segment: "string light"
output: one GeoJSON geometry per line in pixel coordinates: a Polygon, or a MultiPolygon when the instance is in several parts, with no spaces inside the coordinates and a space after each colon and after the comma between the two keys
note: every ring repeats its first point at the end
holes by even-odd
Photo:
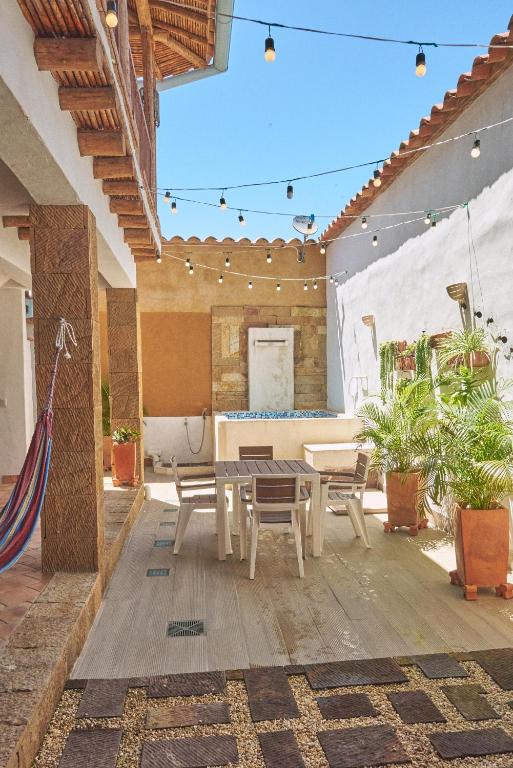
{"type": "Polygon", "coordinates": [[[318,288],[317,280],[314,280],[313,283],[313,289],[315,290],[319,289],[318,288]]]}
{"type": "Polygon", "coordinates": [[[281,286],[279,281],[276,285],[276,289],[277,291],[281,291],[281,286]]]}
{"type": "Polygon", "coordinates": [[[321,243],[320,248],[320,253],[321,255],[325,255],[326,253],[326,247],[324,243],[321,243]]]}
{"type": "Polygon", "coordinates": [[[431,212],[426,212],[425,219],[424,217],[424,222],[427,226],[428,225],[431,223],[431,212]]]}
{"type": "Polygon", "coordinates": [[[287,187],[286,193],[287,199],[292,199],[293,197],[294,191],[293,193],[293,188],[292,184],[289,183],[287,187]]]}
{"type": "Polygon", "coordinates": [[[218,283],[221,284],[223,283],[223,276],[221,273],[218,279],[218,283]]]}
{"type": "Polygon", "coordinates": [[[245,226],[246,225],[246,221],[243,215],[241,209],[239,212],[238,220],[241,226],[245,226]]]}
{"type": "Polygon", "coordinates": [[[330,275],[329,280],[330,284],[333,284],[334,280],[333,276],[330,275]]]}
{"type": "Polygon", "coordinates": [[[431,226],[432,228],[436,227],[437,223],[436,217],[434,216],[432,216],[431,219],[431,226]]]}
{"type": "Polygon", "coordinates": [[[265,50],[264,55],[265,61],[270,62],[275,62],[276,54],[274,40],[271,36],[271,28],[268,24],[268,36],[265,41],[265,50]]]}
{"type": "Polygon", "coordinates": [[[338,279],[335,279],[335,284],[334,282],[335,288],[339,286],[339,282],[338,279]]]}
{"type": "Polygon", "coordinates": [[[189,266],[189,275],[192,276],[193,276],[194,272],[194,268],[192,263],[190,263],[189,266]]]}
{"type": "Polygon", "coordinates": [[[164,198],[164,202],[166,203],[170,203],[171,197],[169,190],[165,192],[164,198]]]}
{"type": "Polygon", "coordinates": [[[377,235],[374,235],[373,238],[372,243],[373,247],[376,247],[378,244],[378,239],[377,235]]]}
{"type": "Polygon", "coordinates": [[[186,269],[187,267],[189,270],[191,265],[190,258],[187,258],[185,262],[186,269]]]}
{"type": "Polygon", "coordinates": [[[270,251],[267,252],[266,260],[268,264],[271,264],[272,262],[272,255],[270,251]]]}
{"type": "Polygon", "coordinates": [[[308,291],[308,285],[306,281],[304,283],[304,291],[308,291]]]}
{"type": "Polygon", "coordinates": [[[248,289],[252,289],[253,288],[253,284],[251,280],[248,283],[248,289]]]}
{"type": "Polygon", "coordinates": [[[426,73],[427,69],[426,64],[426,57],[421,45],[419,46],[419,50],[416,56],[416,60],[415,73],[417,77],[424,77],[426,73]]]}
{"type": "MultiPolygon", "coordinates": [[[[209,191],[223,192],[229,190],[283,184],[291,184],[298,181],[317,178],[384,163],[388,158],[381,157],[337,168],[333,168],[325,171],[297,176],[290,178],[273,179],[265,181],[250,182],[234,185],[226,185],[194,187],[173,187],[175,192],[209,191]]],[[[513,122],[513,115],[493,123],[470,130],[458,135],[424,144],[420,146],[402,150],[393,155],[394,159],[408,156],[423,152],[429,149],[446,145],[492,129],[500,127],[513,122]]],[[[501,50],[509,46],[500,45],[501,50]]],[[[158,188],[161,192],[167,188],[158,188]]]]}
{"type": "Polygon", "coordinates": [[[368,226],[367,219],[364,215],[361,220],[361,226],[362,230],[366,230],[368,226]]]}
{"type": "Polygon", "coordinates": [[[178,214],[177,213],[177,204],[175,200],[174,199],[171,203],[171,213],[174,215],[178,214]]]}
{"type": "Polygon", "coordinates": [[[105,20],[108,27],[112,29],[116,28],[118,24],[118,15],[117,0],[107,0],[106,7],[106,13],[105,20]]]}
{"type": "Polygon", "coordinates": [[[220,198],[219,204],[221,209],[223,209],[223,210],[227,208],[227,205],[226,200],[224,196],[224,190],[223,193],[220,198]]]}
{"type": "Polygon", "coordinates": [[[473,146],[470,153],[472,158],[477,158],[479,157],[481,152],[480,147],[480,140],[476,138],[473,144],[473,146]]]}
{"type": "Polygon", "coordinates": [[[157,251],[156,256],[156,263],[160,264],[162,261],[161,255],[159,251],[157,251]]]}
{"type": "Polygon", "coordinates": [[[225,260],[225,265],[228,269],[229,268],[231,263],[230,261],[230,257],[228,255],[225,260]]]}
{"type": "Polygon", "coordinates": [[[378,168],[376,168],[373,173],[373,183],[374,187],[378,188],[381,186],[382,182],[380,176],[380,172],[378,168]]]}

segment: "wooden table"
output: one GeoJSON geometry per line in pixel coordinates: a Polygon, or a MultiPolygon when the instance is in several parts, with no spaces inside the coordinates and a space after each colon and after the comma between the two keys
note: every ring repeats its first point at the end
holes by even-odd
{"type": "Polygon", "coordinates": [[[216,523],[218,543],[218,560],[225,560],[227,552],[231,552],[231,542],[226,539],[231,535],[225,526],[226,516],[226,486],[231,485],[233,490],[234,517],[238,516],[240,499],[239,494],[239,486],[250,484],[254,476],[271,475],[285,475],[296,474],[300,476],[301,482],[308,482],[311,486],[311,495],[310,510],[312,521],[312,550],[314,557],[320,556],[322,551],[322,536],[320,494],[320,475],[318,471],[305,461],[297,460],[269,460],[265,461],[216,461],[214,465],[217,496],[217,506],[216,523]]]}

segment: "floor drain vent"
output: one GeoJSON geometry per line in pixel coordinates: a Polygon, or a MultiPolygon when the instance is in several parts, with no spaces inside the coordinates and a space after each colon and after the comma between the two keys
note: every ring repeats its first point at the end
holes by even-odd
{"type": "Polygon", "coordinates": [[[167,629],[167,637],[190,637],[199,636],[204,634],[204,622],[197,620],[181,620],[177,621],[169,621],[167,629]]]}
{"type": "Polygon", "coordinates": [[[174,542],[174,540],[170,539],[156,539],[154,542],[154,547],[170,547],[174,542]]]}
{"type": "Polygon", "coordinates": [[[170,570],[171,569],[165,568],[155,568],[151,569],[148,569],[146,574],[148,577],[169,576],[170,570]]]}

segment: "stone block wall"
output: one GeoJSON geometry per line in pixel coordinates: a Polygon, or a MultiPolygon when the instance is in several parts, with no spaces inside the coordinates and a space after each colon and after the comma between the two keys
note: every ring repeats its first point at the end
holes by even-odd
{"type": "Polygon", "coordinates": [[[213,306],[212,311],[212,411],[248,410],[248,327],[286,326],[294,328],[294,405],[296,409],[326,408],[326,311],[325,307],[247,306],[213,306]]]}

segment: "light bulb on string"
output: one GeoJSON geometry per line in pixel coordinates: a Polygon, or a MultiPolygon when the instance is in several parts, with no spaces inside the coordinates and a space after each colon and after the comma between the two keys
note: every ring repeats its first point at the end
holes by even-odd
{"type": "Polygon", "coordinates": [[[248,289],[252,290],[251,289],[253,288],[253,284],[251,280],[248,283],[248,289]]]}
{"type": "Polygon", "coordinates": [[[308,291],[308,285],[306,281],[304,283],[304,291],[308,291]]]}
{"type": "Polygon", "coordinates": [[[419,46],[419,50],[416,56],[415,74],[419,77],[424,77],[426,73],[427,69],[426,64],[426,57],[421,45],[419,46]]]}
{"type": "Polygon", "coordinates": [[[243,215],[241,210],[239,213],[238,219],[241,226],[245,226],[246,225],[246,221],[243,215]]]}
{"type": "Polygon", "coordinates": [[[428,226],[431,222],[431,218],[432,216],[431,212],[427,211],[424,219],[424,223],[428,226]]]}
{"type": "Polygon", "coordinates": [[[334,287],[338,287],[339,286],[339,282],[338,279],[335,279],[334,285],[336,286],[334,287]]]}
{"type": "Polygon", "coordinates": [[[225,265],[228,269],[229,268],[231,263],[230,261],[230,257],[228,255],[225,259],[225,265]]]}
{"type": "Polygon", "coordinates": [[[223,283],[223,276],[221,273],[218,279],[218,283],[221,284],[223,283]]]}
{"type": "Polygon", "coordinates": [[[162,261],[161,255],[159,251],[157,251],[156,256],[156,263],[160,264],[162,261]]]}
{"type": "Polygon", "coordinates": [[[275,62],[276,54],[274,40],[271,36],[271,28],[269,24],[268,29],[268,36],[265,41],[265,48],[264,55],[265,61],[270,62],[275,62]]]}
{"type": "Polygon", "coordinates": [[[286,193],[287,199],[292,199],[293,197],[294,191],[293,193],[293,188],[292,184],[288,183],[286,193]]]}
{"type": "Polygon", "coordinates": [[[436,227],[437,223],[436,217],[434,216],[432,216],[431,219],[431,226],[432,228],[436,227]]]}
{"type": "Polygon", "coordinates": [[[106,13],[105,20],[108,27],[112,29],[116,28],[118,24],[118,15],[117,0],[107,0],[106,7],[106,13]]]}
{"type": "Polygon", "coordinates": [[[227,207],[226,198],[225,200],[224,194],[224,190],[220,198],[219,204],[221,209],[225,210],[227,207]]]}
{"type": "Polygon", "coordinates": [[[272,255],[270,251],[267,252],[266,260],[268,264],[271,264],[272,262],[272,255]]]}
{"type": "Polygon", "coordinates": [[[324,243],[321,243],[320,248],[320,253],[321,255],[325,255],[326,253],[326,247],[324,243]]]}
{"type": "Polygon", "coordinates": [[[334,281],[333,276],[330,276],[329,280],[330,284],[333,284],[334,281]]]}
{"type": "Polygon", "coordinates": [[[174,199],[171,203],[171,213],[174,215],[178,214],[177,213],[177,204],[175,200],[174,199]]]}
{"type": "Polygon", "coordinates": [[[164,199],[164,203],[170,203],[171,199],[170,191],[169,190],[165,192],[164,199]]]}
{"type": "Polygon", "coordinates": [[[473,144],[473,146],[470,153],[472,158],[477,158],[479,157],[481,152],[480,147],[480,140],[476,138],[473,144]]]}
{"type": "Polygon", "coordinates": [[[362,230],[366,230],[368,226],[367,219],[364,215],[361,220],[361,226],[362,230]]]}
{"type": "Polygon", "coordinates": [[[190,268],[191,265],[190,258],[187,258],[185,262],[185,264],[186,268],[190,268]]]}
{"type": "Polygon", "coordinates": [[[189,275],[192,276],[193,276],[194,272],[194,268],[192,263],[190,263],[189,266],[189,275]]]}
{"type": "Polygon", "coordinates": [[[281,291],[281,285],[279,281],[276,285],[276,289],[277,291],[281,291]]]}
{"type": "Polygon", "coordinates": [[[378,168],[376,168],[373,173],[373,183],[374,187],[378,188],[381,186],[382,182],[380,176],[380,172],[378,168]]]}
{"type": "Polygon", "coordinates": [[[318,288],[317,280],[314,280],[313,283],[313,289],[315,290],[319,289],[318,288]]]}
{"type": "Polygon", "coordinates": [[[374,235],[373,237],[372,244],[375,248],[378,244],[378,239],[377,235],[374,235]]]}

